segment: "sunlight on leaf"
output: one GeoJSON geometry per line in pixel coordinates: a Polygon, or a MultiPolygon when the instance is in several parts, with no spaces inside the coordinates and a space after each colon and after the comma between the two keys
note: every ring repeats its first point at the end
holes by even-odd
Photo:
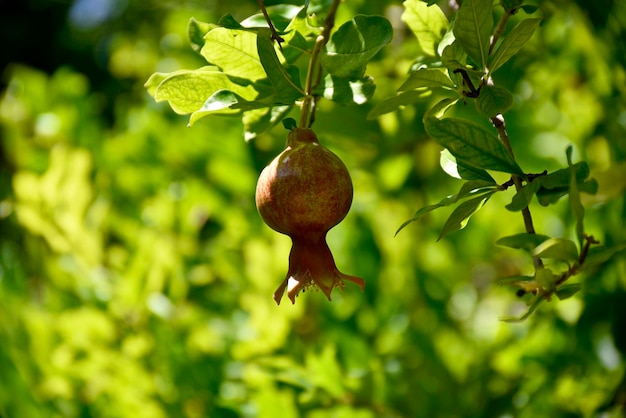
{"type": "Polygon", "coordinates": [[[542,258],[546,258],[569,262],[575,262],[578,258],[578,250],[574,242],[570,240],[562,238],[551,238],[544,241],[535,248],[532,255],[542,258]]]}
{"type": "Polygon", "coordinates": [[[386,45],[392,40],[393,30],[390,23],[386,18],[379,16],[372,16],[356,15],[354,19],[343,24],[332,36],[320,57],[320,61],[325,70],[332,75],[352,80],[359,79],[363,77],[367,63],[386,45]]]}
{"type": "Polygon", "coordinates": [[[447,118],[441,120],[427,115],[424,122],[426,132],[441,145],[448,149],[459,161],[480,169],[499,171],[515,174],[523,175],[523,171],[512,158],[497,137],[477,124],[463,119],[447,118]]]}
{"type": "Polygon", "coordinates": [[[490,60],[489,69],[491,73],[495,72],[498,69],[512,57],[517,54],[530,39],[541,21],[539,18],[524,19],[505,36],[493,55],[490,60]]]}
{"type": "Polygon", "coordinates": [[[500,238],[495,243],[498,245],[504,246],[516,249],[522,249],[531,253],[535,250],[536,247],[551,237],[539,234],[521,233],[519,234],[513,235],[500,238]]]}
{"type": "Polygon", "coordinates": [[[493,18],[492,14],[493,4],[493,0],[465,0],[461,6],[454,22],[454,33],[457,40],[471,59],[482,69],[486,67],[490,38],[493,26],[493,18]]]}
{"type": "Polygon", "coordinates": [[[439,69],[421,68],[416,71],[411,72],[408,78],[397,91],[406,91],[421,88],[438,88],[455,89],[456,87],[452,81],[448,76],[445,70],[439,69]]]}
{"type": "Polygon", "coordinates": [[[212,30],[207,33],[204,38],[205,42],[201,50],[203,57],[211,64],[220,67],[225,74],[246,80],[257,81],[266,78],[266,73],[261,63],[257,49],[257,35],[251,31],[227,29],[219,27],[212,30]]]}
{"type": "Polygon", "coordinates": [[[440,165],[445,172],[452,177],[467,180],[481,180],[495,183],[495,181],[491,175],[487,171],[473,167],[458,161],[455,156],[451,154],[449,150],[444,148],[440,154],[440,165]]]}
{"type": "Polygon", "coordinates": [[[451,233],[459,230],[465,228],[471,216],[475,214],[488,200],[496,191],[489,191],[486,193],[482,194],[459,205],[452,213],[447,220],[442,229],[437,240],[438,241],[445,236],[451,233]]]}
{"type": "Polygon", "coordinates": [[[404,11],[402,19],[415,35],[423,52],[427,55],[432,56],[436,56],[437,46],[442,39],[449,27],[449,21],[437,4],[429,5],[419,0],[406,0],[404,3],[404,11]]]}

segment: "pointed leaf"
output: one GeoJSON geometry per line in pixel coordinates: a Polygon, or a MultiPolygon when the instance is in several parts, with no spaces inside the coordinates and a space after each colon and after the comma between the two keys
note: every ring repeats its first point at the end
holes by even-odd
{"type": "Polygon", "coordinates": [[[353,80],[362,78],[367,64],[381,49],[391,41],[393,34],[393,30],[389,21],[381,16],[372,16],[356,15],[354,19],[343,24],[332,36],[320,57],[320,61],[324,69],[332,75],[353,80]]]}
{"type": "Polygon", "coordinates": [[[411,219],[407,220],[400,226],[396,232],[396,236],[404,227],[417,220],[425,214],[441,207],[448,206],[468,197],[473,195],[482,194],[486,192],[491,193],[495,190],[496,184],[488,181],[476,180],[478,181],[471,181],[465,182],[457,194],[448,196],[446,197],[436,204],[423,207],[418,210],[411,219]]]}
{"type": "Polygon", "coordinates": [[[408,78],[397,91],[406,91],[421,88],[438,88],[455,89],[456,87],[444,69],[430,68],[420,68],[419,70],[411,72],[408,78]]]}
{"type": "Polygon", "coordinates": [[[279,122],[291,110],[291,106],[279,106],[277,107],[269,107],[245,111],[243,114],[242,120],[244,127],[244,137],[246,141],[250,141],[254,139],[259,135],[267,131],[279,122]]]}
{"type": "Polygon", "coordinates": [[[523,186],[513,197],[511,203],[505,206],[509,211],[520,211],[527,207],[530,203],[535,195],[538,191],[541,183],[534,181],[523,186]]]}
{"type": "Polygon", "coordinates": [[[257,35],[251,31],[228,29],[219,27],[212,30],[205,35],[205,43],[201,50],[201,53],[209,63],[220,67],[225,74],[245,80],[257,81],[267,77],[266,73],[260,60],[257,48],[257,35]]]}
{"type": "Polygon", "coordinates": [[[535,181],[539,181],[544,188],[551,189],[565,187],[569,187],[571,170],[575,170],[575,176],[578,183],[581,182],[589,176],[590,172],[589,168],[586,162],[577,162],[579,163],[573,164],[571,168],[566,168],[555,171],[544,176],[538,177],[535,181]]]}
{"type": "Polygon", "coordinates": [[[511,32],[504,37],[501,43],[491,58],[489,69],[492,74],[494,72],[499,68],[513,56],[517,54],[521,49],[530,39],[538,26],[541,19],[537,18],[532,18],[523,20],[511,30],[511,32]]]}
{"type": "Polygon", "coordinates": [[[499,114],[503,114],[508,110],[509,110],[513,103],[513,96],[508,90],[495,86],[486,85],[481,88],[479,96],[476,101],[476,105],[479,111],[488,117],[493,117],[499,114]]]}
{"type": "Polygon", "coordinates": [[[204,44],[204,36],[212,29],[216,28],[217,26],[209,23],[201,22],[193,18],[191,18],[188,24],[187,29],[187,33],[191,46],[194,51],[199,52],[204,44]]]}
{"type": "Polygon", "coordinates": [[[226,14],[219,19],[218,24],[221,27],[229,29],[244,29],[244,26],[237,21],[231,14],[226,14]]]}
{"type": "MultiPolygon", "coordinates": [[[[177,113],[182,114],[192,113],[202,108],[208,99],[217,92],[227,90],[247,99],[253,99],[257,94],[256,90],[250,86],[245,87],[235,83],[223,72],[215,70],[215,67],[204,67],[196,70],[185,70],[167,74],[155,73],[146,83],[146,87],[152,94],[157,102],[168,101],[173,110],[177,113]]],[[[233,113],[233,111],[227,111],[224,113],[233,113]]]]}
{"type": "Polygon", "coordinates": [[[500,171],[514,174],[523,175],[523,171],[512,158],[497,137],[480,126],[466,120],[450,118],[442,119],[427,116],[424,122],[426,132],[439,143],[450,151],[459,161],[479,169],[500,171]]]}
{"type": "Polygon", "coordinates": [[[532,253],[538,245],[551,238],[545,235],[537,234],[521,233],[519,234],[513,235],[501,238],[496,241],[496,245],[505,246],[511,248],[518,249],[522,249],[532,253]]]}
{"type": "MultiPolygon", "coordinates": [[[[265,27],[258,30],[257,41],[257,46],[260,61],[275,92],[277,100],[276,105],[290,105],[294,104],[296,100],[304,96],[305,94],[299,84],[298,77],[293,78],[282,65],[276,53],[273,41],[271,39],[271,31],[265,27]]],[[[296,75],[298,69],[294,67],[296,75]]]]}
{"type": "Polygon", "coordinates": [[[534,298],[532,303],[528,310],[525,314],[518,318],[514,317],[505,317],[500,320],[511,323],[522,322],[532,315],[534,312],[544,300],[544,297],[539,295],[534,298]]]}
{"type": "Polygon", "coordinates": [[[576,223],[576,232],[579,243],[582,247],[584,230],[583,222],[585,210],[582,204],[576,176],[576,171],[573,166],[572,161],[572,154],[573,150],[572,146],[569,146],[566,151],[567,159],[570,170],[569,197],[570,201],[570,207],[576,223]]]}
{"type": "Polygon", "coordinates": [[[420,101],[432,96],[432,91],[425,91],[411,90],[409,91],[403,92],[379,102],[371,109],[367,116],[368,119],[374,119],[379,116],[388,113],[393,112],[403,107],[420,101]]]}
{"type": "Polygon", "coordinates": [[[554,290],[557,277],[550,268],[544,267],[537,267],[535,274],[535,280],[540,287],[549,292],[554,290]]]}
{"type": "Polygon", "coordinates": [[[575,262],[578,258],[578,250],[574,242],[570,240],[562,238],[551,238],[546,240],[537,246],[534,250],[533,255],[542,258],[547,258],[568,262],[575,262]]]}
{"type": "Polygon", "coordinates": [[[454,74],[454,71],[461,68],[466,69],[465,61],[466,62],[467,55],[460,45],[456,41],[443,49],[441,56],[444,67],[447,68],[452,78],[456,85],[459,85],[462,80],[461,76],[458,74],[454,74]]]}
{"type": "Polygon", "coordinates": [[[487,171],[473,167],[458,161],[450,152],[448,149],[442,149],[440,156],[440,165],[445,172],[452,177],[467,180],[482,180],[488,182],[493,182],[495,185],[495,181],[493,178],[487,171]]]}
{"type": "Polygon", "coordinates": [[[459,205],[452,213],[447,220],[442,229],[437,240],[438,240],[451,233],[464,228],[467,224],[471,216],[477,212],[495,192],[491,191],[472,199],[466,201],[459,205]]]}
{"type": "Polygon", "coordinates": [[[457,40],[471,59],[482,69],[486,67],[490,38],[493,27],[493,0],[464,0],[457,14],[454,24],[454,34],[457,40]]]}
{"type": "Polygon", "coordinates": [[[301,8],[297,14],[291,21],[285,30],[285,34],[282,36],[285,42],[283,44],[283,55],[288,63],[293,63],[302,55],[312,50],[316,39],[320,32],[320,28],[309,25],[307,8],[306,6],[301,8]]]}
{"type": "Polygon", "coordinates": [[[403,3],[404,9],[402,19],[415,35],[423,52],[429,56],[436,56],[437,46],[449,28],[449,23],[446,17],[438,5],[428,5],[422,1],[418,0],[407,0],[403,3]]]}
{"type": "Polygon", "coordinates": [[[622,243],[615,246],[599,246],[591,248],[588,253],[583,264],[584,269],[607,262],[609,260],[616,254],[626,249],[626,243],[622,243]]]}
{"type": "Polygon", "coordinates": [[[563,285],[558,288],[555,293],[559,300],[564,300],[569,298],[573,296],[577,293],[582,289],[582,284],[578,283],[569,284],[563,285]]]}
{"type": "MultiPolygon", "coordinates": [[[[537,197],[538,201],[541,205],[546,206],[556,203],[560,198],[569,193],[569,187],[558,187],[551,189],[541,187],[537,193],[537,197]]],[[[598,189],[598,182],[594,179],[590,179],[590,180],[580,183],[577,185],[579,192],[584,192],[590,194],[596,194],[598,189]]]]}

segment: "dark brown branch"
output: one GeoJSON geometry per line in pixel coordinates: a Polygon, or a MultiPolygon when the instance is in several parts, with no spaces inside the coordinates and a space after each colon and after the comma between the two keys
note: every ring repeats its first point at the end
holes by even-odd
{"type": "Polygon", "coordinates": [[[278,42],[278,43],[282,50],[282,46],[281,43],[285,41],[284,40],[278,33],[275,28],[264,4],[264,0],[258,0],[258,3],[261,10],[270,29],[272,34],[271,37],[272,40],[278,42]]]}

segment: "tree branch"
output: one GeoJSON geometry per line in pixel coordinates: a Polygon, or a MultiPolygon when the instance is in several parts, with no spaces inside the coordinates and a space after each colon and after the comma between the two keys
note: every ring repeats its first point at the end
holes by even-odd
{"type": "Polygon", "coordinates": [[[305,96],[302,103],[301,114],[299,124],[299,128],[305,128],[310,126],[309,117],[314,104],[313,92],[318,85],[321,79],[321,65],[318,64],[318,58],[321,51],[328,41],[330,37],[330,33],[334,25],[337,10],[342,0],[333,0],[328,12],[321,34],[317,37],[309,62],[305,85],[305,96]]]}
{"type": "MultiPolygon", "coordinates": [[[[515,158],[506,127],[505,121],[502,113],[490,118],[491,123],[497,131],[499,138],[513,159],[515,158]]],[[[530,234],[536,234],[531,213],[527,205],[522,211],[523,220],[526,232],[530,234]]],[[[517,192],[522,188],[522,178],[515,174],[511,176],[517,192]]],[[[533,261],[535,268],[543,267],[543,263],[540,258],[534,256],[533,261]]]]}
{"type": "Polygon", "coordinates": [[[274,26],[264,4],[264,0],[258,0],[258,3],[261,10],[270,29],[272,34],[271,39],[278,42],[279,46],[282,50],[281,42],[284,42],[284,39],[279,35],[274,26]]]}

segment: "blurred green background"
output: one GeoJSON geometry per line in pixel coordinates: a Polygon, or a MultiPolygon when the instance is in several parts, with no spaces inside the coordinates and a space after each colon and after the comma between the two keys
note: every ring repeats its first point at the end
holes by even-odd
{"type": "MultiPolygon", "coordinates": [[[[513,290],[495,285],[496,278],[531,272],[530,260],[518,253],[492,244],[498,237],[523,231],[521,216],[503,209],[512,194],[496,197],[472,219],[466,229],[435,242],[449,210],[433,213],[394,236],[395,230],[419,208],[456,192],[461,185],[439,169],[439,146],[424,135],[421,119],[427,103],[371,120],[365,118],[374,104],[396,92],[418,51],[414,37],[401,23],[402,2],[349,0],[341,5],[338,20],[348,20],[358,13],[384,15],[394,23],[394,40],[367,68],[378,84],[373,103],[348,108],[322,101],[314,126],[321,141],[345,161],[356,185],[353,207],[346,220],[329,233],[329,243],[341,271],[367,279],[365,293],[348,283],[329,304],[321,293],[304,293],[294,305],[276,306],[271,295],[286,273],[290,240],[268,229],[259,218],[253,201],[257,174],[283,147],[287,132],[280,126],[246,144],[240,118],[206,118],[188,129],[187,118],[152,100],[142,86],[152,72],[201,67],[203,60],[188,47],[185,30],[190,17],[213,23],[228,11],[240,20],[259,11],[255,0],[85,0],[1,2],[0,171],[0,418],[78,417],[283,417],[622,417],[626,408],[626,258],[623,252],[591,272],[571,280],[582,281],[584,290],[571,299],[544,304],[528,321],[517,325],[500,322],[500,316],[522,314],[526,307],[513,290]]],[[[565,148],[573,143],[577,159],[586,159],[601,186],[597,196],[585,196],[587,230],[607,246],[626,240],[626,3],[616,0],[584,1],[553,0],[540,2],[545,19],[529,45],[499,72],[498,84],[514,91],[515,105],[506,118],[520,164],[528,173],[566,167],[565,148]]],[[[567,198],[556,206],[532,208],[538,232],[573,238],[567,198]]]]}

